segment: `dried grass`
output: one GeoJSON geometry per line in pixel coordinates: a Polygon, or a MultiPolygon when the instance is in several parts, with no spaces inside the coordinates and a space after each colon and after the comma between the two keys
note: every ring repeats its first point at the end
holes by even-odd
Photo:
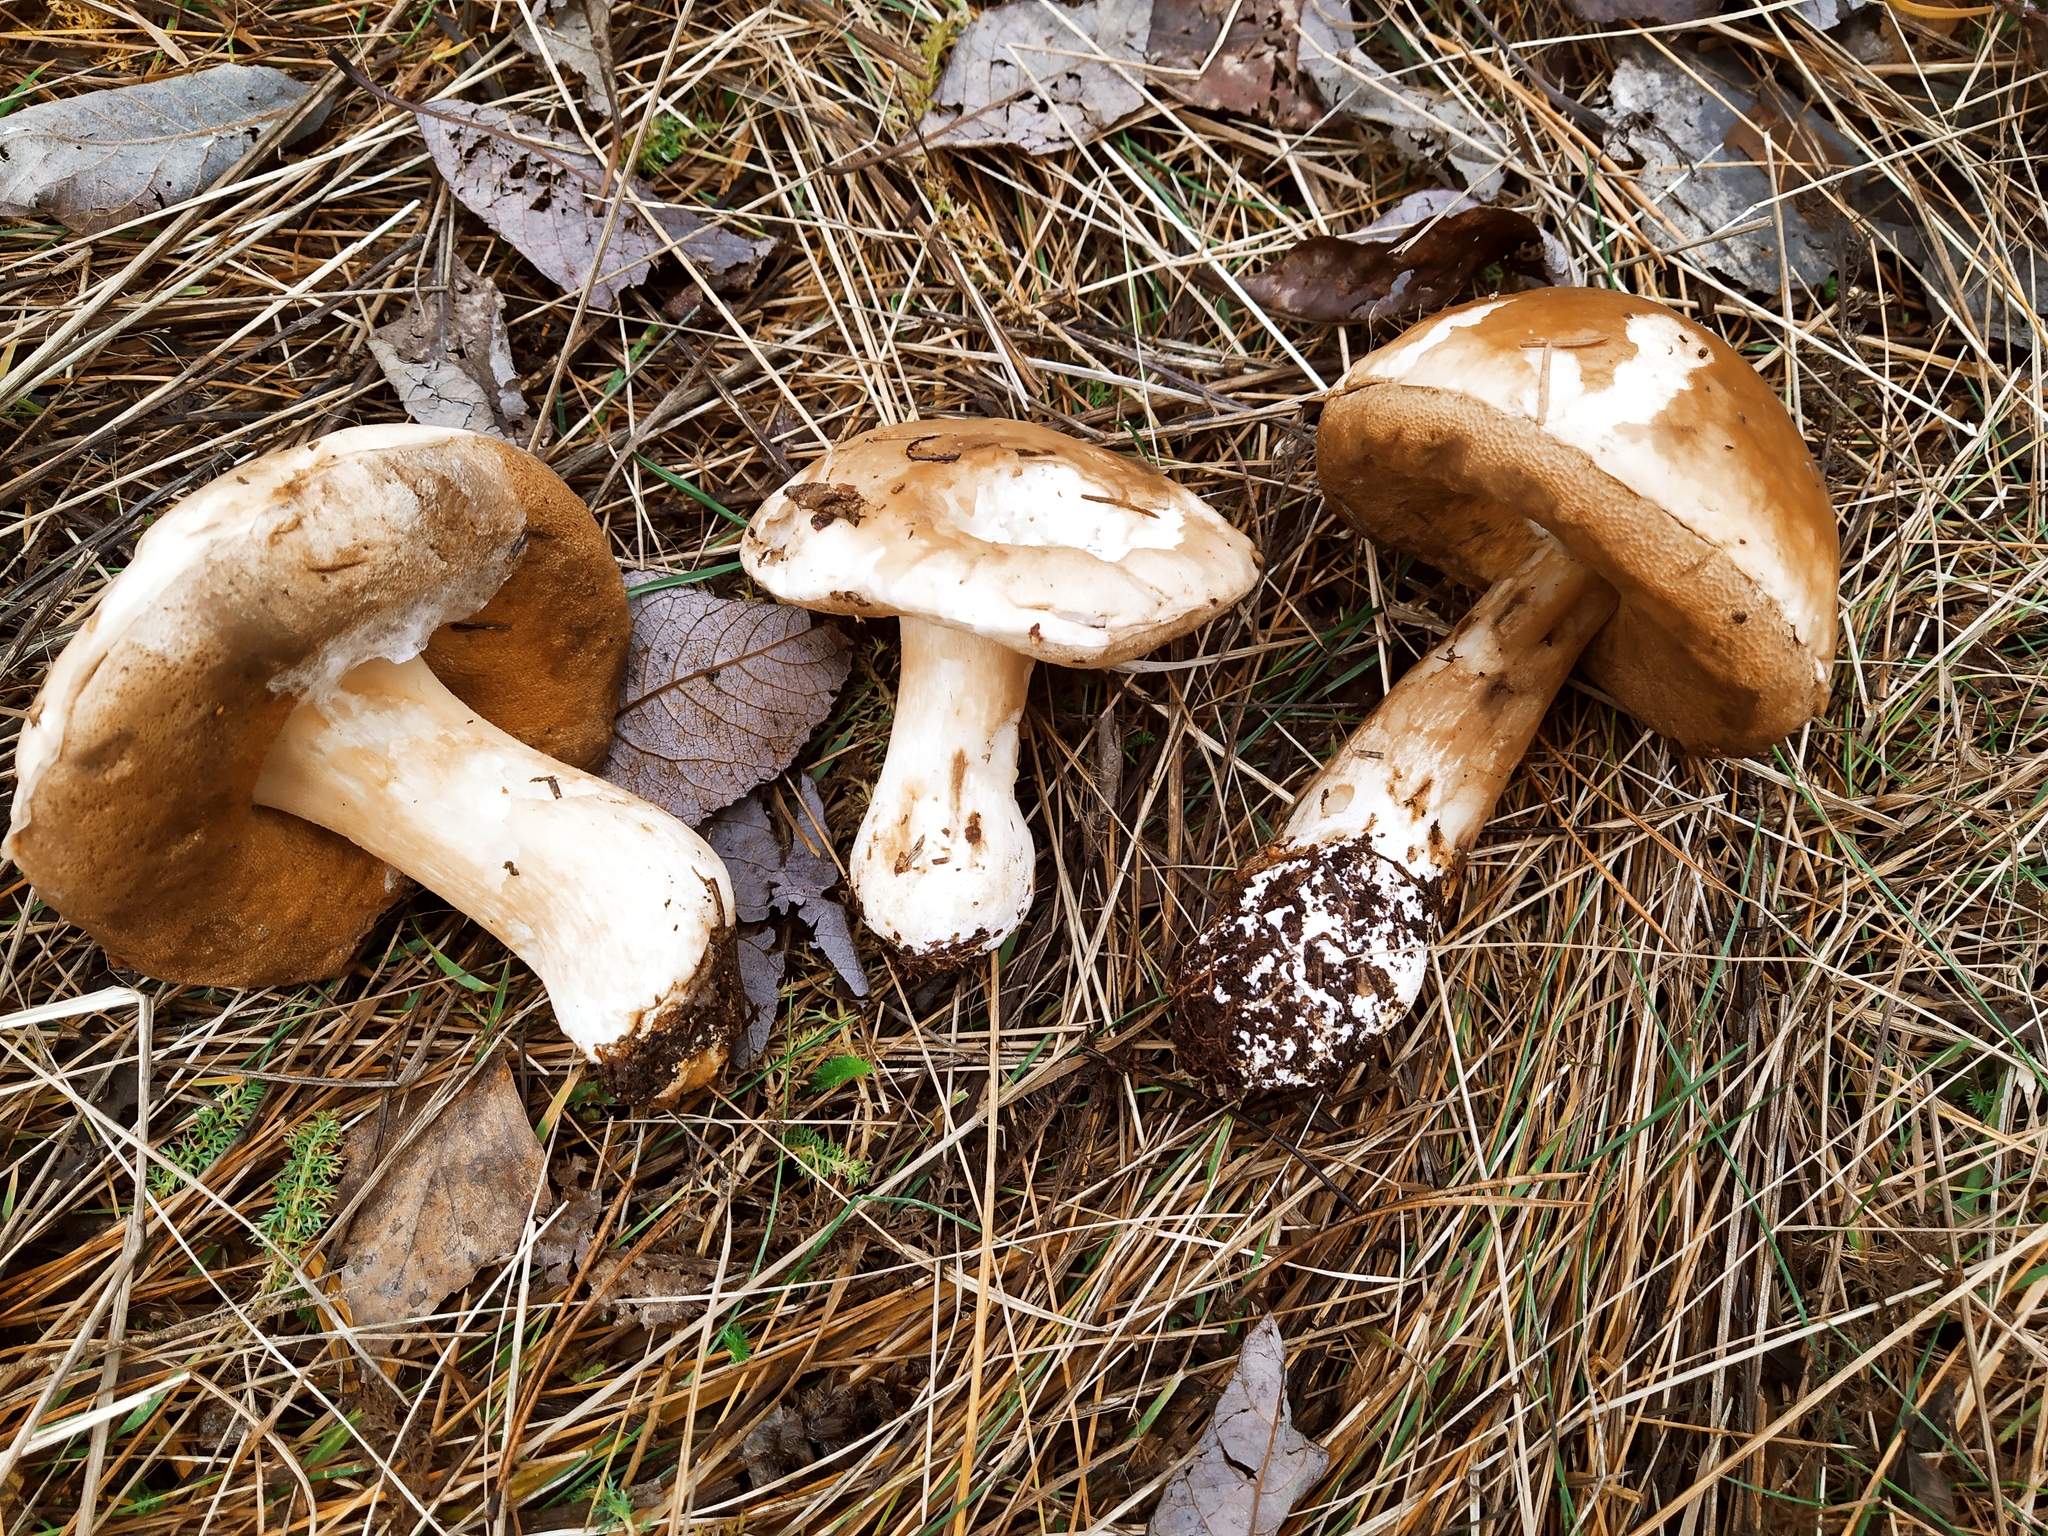
{"type": "MultiPolygon", "coordinates": [[[[499,283],[555,462],[594,503],[622,556],[739,590],[732,520],[821,444],[879,420],[946,411],[1029,413],[1158,460],[1258,538],[1271,576],[1251,605],[1172,651],[1184,668],[1092,675],[1042,669],[1028,717],[1024,794],[1043,851],[1037,912],[1004,964],[993,1019],[981,973],[922,990],[891,976],[863,1010],[800,948],[771,1056],[674,1117],[631,1118],[581,1085],[533,978],[431,897],[403,906],[340,982],[260,995],[156,987],[146,1127],[160,1154],[223,1084],[262,1080],[263,1101],[218,1162],[136,1214],[136,1021],[124,1010],[0,1032],[0,1435],[95,1404],[125,1405],[98,1429],[26,1455],[1,1497],[13,1531],[517,1530],[581,1524],[851,1532],[1130,1530],[1202,1424],[1248,1317],[1280,1314],[1301,1423],[1334,1457],[1296,1532],[2042,1530],[2044,1469],[2043,917],[2048,786],[2041,338],[1997,343],[1881,259],[1833,291],[1755,300],[1676,256],[1656,212],[1454,5],[1392,4],[1372,44],[1509,128],[1526,197],[1595,272],[1684,308],[1743,347],[1803,418],[1843,517],[1845,644],[1827,716],[1764,760],[1694,763],[1581,692],[1561,698],[1501,807],[1414,1021],[1340,1091],[1221,1107],[1184,1086],[1164,1042],[1165,978],[1221,877],[1258,845],[1320,756],[1469,598],[1344,534],[1315,495],[1305,399],[1372,339],[1278,325],[1196,278],[1368,220],[1408,184],[1381,144],[1347,126],[1296,139],[1174,107],[1060,158],[884,156],[930,88],[929,59],[960,16],[927,0],[770,6],[622,4],[615,18],[626,133],[669,112],[692,126],[662,185],[786,242],[763,285],[670,324],[659,284],[606,314],[549,291],[433,181],[408,116],[348,90],[321,136],[158,225],[83,243],[34,225],[0,230],[0,398],[13,404],[0,564],[10,718],[154,509],[244,456],[397,410],[363,345],[453,250],[499,283]],[[640,1326],[515,1259],[389,1344],[265,1295],[258,1232],[291,1134],[318,1114],[377,1115],[398,1081],[446,1088],[503,1041],[561,1182],[582,1157],[620,1237],[704,1256],[716,1278],[681,1320],[640,1326]],[[807,1090],[819,1061],[854,1052],[876,1071],[823,1095],[807,1090]]],[[[1939,32],[1907,18],[1919,65],[1867,69],[1783,10],[1726,17],[1713,31],[1829,91],[1840,117],[1915,188],[1975,187],[1977,276],[2008,285],[2044,231],[2041,52],[2004,11],[1939,32]]],[[[314,76],[331,41],[400,94],[496,97],[570,121],[562,89],[506,41],[513,6],[8,7],[7,54],[61,93],[252,55],[314,76]]],[[[844,846],[887,731],[893,636],[862,630],[853,680],[809,756],[844,846]]],[[[0,1007],[60,1002],[120,978],[10,872],[0,1007]]],[[[1603,74],[1606,43],[1553,6],[1495,15],[1520,51],[1575,93],[1603,74]]]]}

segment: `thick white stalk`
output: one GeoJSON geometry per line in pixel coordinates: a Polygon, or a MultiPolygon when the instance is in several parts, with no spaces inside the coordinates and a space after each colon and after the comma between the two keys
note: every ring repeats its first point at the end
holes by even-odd
{"type": "Polygon", "coordinates": [[[887,757],[856,839],[849,880],[868,927],[915,961],[933,962],[995,949],[1021,923],[1033,897],[1034,843],[1015,797],[1019,725],[1033,665],[1032,659],[961,630],[907,617],[901,620],[902,670],[887,757]]]}
{"type": "Polygon", "coordinates": [[[330,692],[299,704],[269,754],[254,799],[328,828],[419,881],[490,931],[530,965],[546,985],[562,1030],[638,1102],[667,1099],[709,1077],[723,1060],[725,1040],[734,908],[730,882],[721,860],[695,833],[665,812],[600,779],[538,753],[470,711],[419,659],[401,664],[373,660],[350,670],[330,692]]]}
{"type": "Polygon", "coordinates": [[[1246,875],[1232,905],[1191,947],[1177,1026],[1189,1066],[1228,1087],[1279,1088],[1322,1083],[1355,1060],[1359,1045],[1402,1018],[1420,990],[1442,900],[1580,651],[1614,612],[1616,595],[1597,575],[1546,535],[1528,561],[1494,585],[1449,636],[1408,672],[1298,799],[1284,831],[1246,875]]]}

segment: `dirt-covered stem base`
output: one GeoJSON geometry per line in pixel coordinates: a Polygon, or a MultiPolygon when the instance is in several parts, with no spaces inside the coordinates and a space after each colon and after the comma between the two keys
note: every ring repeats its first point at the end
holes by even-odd
{"type": "Polygon", "coordinates": [[[1356,1060],[1362,1045],[1404,1016],[1420,989],[1443,898],[1579,653],[1614,610],[1615,594],[1598,576],[1546,536],[1527,562],[1491,588],[1451,634],[1408,672],[1299,798],[1280,838],[1242,873],[1234,899],[1185,956],[1175,1034],[1183,1065],[1227,1091],[1311,1086],[1332,1081],[1356,1060]]]}

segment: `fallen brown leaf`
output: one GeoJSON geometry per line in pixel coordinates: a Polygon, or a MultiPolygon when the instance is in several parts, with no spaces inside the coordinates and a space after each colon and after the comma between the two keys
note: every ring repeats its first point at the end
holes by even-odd
{"type": "Polygon", "coordinates": [[[1169,94],[1200,109],[1240,113],[1294,132],[1313,128],[1326,114],[1313,82],[1298,67],[1301,0],[1153,0],[1146,54],[1154,65],[1186,73],[1151,77],[1169,94]],[[1219,45],[1218,40],[1226,16],[1231,22],[1219,45]]]}
{"type": "Polygon", "coordinates": [[[1508,263],[1539,277],[1542,273],[1542,231],[1524,215],[1496,208],[1471,208],[1441,218],[1403,246],[1391,241],[1356,242],[1325,236],[1312,237],[1293,246],[1272,267],[1242,281],[1245,292],[1261,305],[1295,319],[1329,324],[1401,319],[1426,314],[1451,302],[1487,265],[1508,263]]]}
{"type": "MultiPolygon", "coordinates": [[[[430,1314],[447,1295],[466,1286],[483,1265],[516,1250],[537,1195],[541,1210],[551,1205],[544,1158],[502,1055],[443,1108],[376,1183],[350,1223],[343,1241],[338,1287],[354,1327],[367,1328],[430,1314]]],[[[398,1146],[430,1095],[417,1089],[383,1116],[367,1116],[352,1128],[343,1147],[347,1168],[337,1194],[337,1206],[344,1208],[385,1154],[398,1146]]]]}
{"type": "Polygon", "coordinates": [[[444,289],[417,296],[398,319],[378,328],[368,346],[410,417],[423,425],[455,427],[508,439],[529,423],[529,411],[515,384],[516,374],[502,313],[503,300],[491,280],[474,273],[457,257],[444,289]]]}

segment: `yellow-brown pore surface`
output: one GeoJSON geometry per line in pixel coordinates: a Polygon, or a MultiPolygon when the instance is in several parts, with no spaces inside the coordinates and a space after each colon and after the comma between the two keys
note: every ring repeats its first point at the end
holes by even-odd
{"type": "MultiPolygon", "coordinates": [[[[104,945],[113,963],[183,984],[262,988],[332,975],[346,966],[371,922],[407,887],[383,862],[322,828],[251,802],[267,751],[296,702],[269,685],[379,605],[413,601],[530,532],[526,555],[476,621],[505,626],[437,635],[428,661],[453,656],[451,687],[494,723],[545,751],[558,744],[590,761],[614,712],[628,624],[623,586],[588,510],[548,469],[512,447],[477,437],[431,447],[384,450],[384,469],[420,503],[419,548],[368,550],[369,558],[342,569],[325,568],[303,520],[283,519],[263,547],[208,565],[199,584],[174,594],[187,642],[175,656],[140,645],[117,645],[74,701],[61,754],[32,787],[32,814],[16,838],[17,858],[46,901],[104,945]]],[[[323,507],[316,474],[284,488],[307,516],[346,510],[323,507]]]]}
{"type": "MultiPolygon", "coordinates": [[[[1838,546],[1832,509],[1802,439],[1777,398],[1740,356],[1706,331],[1692,328],[1713,356],[1651,426],[1659,452],[1688,456],[1710,441],[1721,473],[1750,477],[1774,562],[1826,613],[1825,634],[1802,640],[1775,601],[1712,534],[1699,532],[1608,474],[1581,450],[1558,441],[1534,421],[1451,390],[1359,378],[1327,404],[1318,433],[1318,473],[1324,492],[1366,534],[1437,565],[1460,582],[1484,589],[1525,560],[1540,523],[1596,569],[1620,594],[1619,610],[1587,647],[1580,669],[1633,714],[1692,752],[1749,754],[1801,727],[1824,703],[1828,684],[1815,667],[1832,653],[1838,546]]],[[[1459,331],[1458,343],[1490,342],[1503,355],[1529,356],[1532,338],[1585,330],[1590,308],[1611,323],[1636,313],[1670,313],[1629,295],[1551,289],[1516,296],[1506,319],[1459,331]]],[[[1602,342],[1572,348],[1582,376],[1595,388],[1635,351],[1618,322],[1605,324],[1602,342]]]]}

